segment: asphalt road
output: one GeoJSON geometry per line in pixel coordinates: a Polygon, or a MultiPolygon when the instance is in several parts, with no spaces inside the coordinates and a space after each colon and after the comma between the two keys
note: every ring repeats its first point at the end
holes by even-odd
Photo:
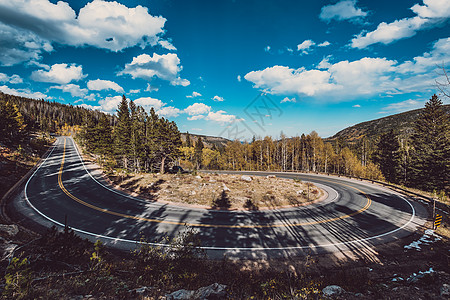
{"type": "Polygon", "coordinates": [[[113,247],[131,249],[143,237],[150,243],[165,245],[164,236],[172,237],[185,230],[186,225],[193,227],[198,233],[204,248],[210,257],[221,257],[224,253],[229,257],[246,258],[276,257],[340,251],[351,251],[358,252],[378,244],[397,240],[410,234],[426,221],[427,212],[421,205],[411,202],[394,192],[369,183],[329,176],[322,176],[294,173],[246,172],[244,173],[263,176],[270,174],[286,178],[296,178],[313,183],[328,191],[328,198],[315,204],[294,208],[254,211],[221,211],[181,207],[135,198],[113,189],[104,182],[102,177],[83,163],[71,137],[59,137],[49,155],[27,182],[23,193],[14,204],[16,210],[44,226],[67,224],[81,235],[93,239],[99,239],[113,247]]]}

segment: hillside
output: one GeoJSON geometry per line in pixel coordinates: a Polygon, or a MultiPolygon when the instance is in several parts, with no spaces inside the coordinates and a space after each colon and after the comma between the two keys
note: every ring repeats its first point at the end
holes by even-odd
{"type": "MultiPolygon", "coordinates": [[[[423,108],[393,115],[370,121],[360,123],[350,127],[348,127],[340,131],[331,137],[327,138],[327,140],[343,139],[350,142],[355,141],[365,136],[369,138],[375,138],[383,133],[387,132],[392,129],[397,130],[400,136],[409,136],[413,131],[413,124],[423,109],[423,108]]],[[[448,114],[450,114],[450,105],[444,105],[443,107],[448,114]]]]}
{"type": "MultiPolygon", "coordinates": [[[[214,145],[218,148],[223,147],[225,147],[228,142],[230,142],[230,140],[220,137],[201,135],[193,134],[189,133],[189,134],[191,138],[191,142],[195,143],[200,136],[204,144],[207,148],[212,148],[213,144],[214,145]]],[[[183,144],[186,140],[186,133],[181,133],[181,138],[183,142],[183,144]]]]}

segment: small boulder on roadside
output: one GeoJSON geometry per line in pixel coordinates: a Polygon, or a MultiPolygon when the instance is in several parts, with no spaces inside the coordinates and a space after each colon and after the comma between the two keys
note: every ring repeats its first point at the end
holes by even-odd
{"type": "Polygon", "coordinates": [[[241,178],[241,180],[248,182],[251,182],[252,180],[252,178],[250,176],[246,175],[242,175],[241,178]]]}
{"type": "Polygon", "coordinates": [[[13,224],[14,225],[10,225],[0,224],[0,232],[2,232],[7,234],[11,237],[12,237],[18,234],[19,230],[17,225],[13,224]]]}
{"type": "Polygon", "coordinates": [[[270,178],[276,178],[276,175],[268,175],[265,177],[269,179],[270,178]]]}
{"type": "Polygon", "coordinates": [[[334,297],[342,294],[345,293],[345,290],[339,286],[335,285],[331,285],[326,287],[322,290],[323,295],[326,297],[334,297]]]}
{"type": "Polygon", "coordinates": [[[167,294],[166,297],[167,300],[187,300],[192,299],[193,294],[194,296],[195,291],[194,291],[182,289],[169,294],[167,294]]]}
{"type": "Polygon", "coordinates": [[[226,290],[227,286],[222,284],[215,283],[205,287],[200,288],[194,293],[193,298],[196,299],[206,299],[210,300],[217,299],[224,299],[226,295],[226,290]]]}
{"type": "Polygon", "coordinates": [[[450,297],[450,284],[446,284],[444,283],[440,289],[440,296],[443,297],[450,297]]]}

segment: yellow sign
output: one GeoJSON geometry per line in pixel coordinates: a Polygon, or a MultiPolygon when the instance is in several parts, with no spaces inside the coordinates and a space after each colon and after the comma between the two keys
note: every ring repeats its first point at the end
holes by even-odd
{"type": "Polygon", "coordinates": [[[436,214],[434,225],[435,227],[436,228],[440,226],[442,222],[442,216],[438,214],[436,214]]]}

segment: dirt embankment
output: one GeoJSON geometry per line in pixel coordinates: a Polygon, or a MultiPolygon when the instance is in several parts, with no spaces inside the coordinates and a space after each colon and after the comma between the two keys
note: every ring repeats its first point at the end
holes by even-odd
{"type": "Polygon", "coordinates": [[[304,205],[325,198],[327,193],[311,183],[298,180],[284,179],[273,176],[266,177],[241,175],[213,174],[200,173],[199,175],[185,174],[141,174],[108,176],[115,186],[130,193],[150,200],[200,206],[211,208],[230,209],[262,209],[304,205]]]}

